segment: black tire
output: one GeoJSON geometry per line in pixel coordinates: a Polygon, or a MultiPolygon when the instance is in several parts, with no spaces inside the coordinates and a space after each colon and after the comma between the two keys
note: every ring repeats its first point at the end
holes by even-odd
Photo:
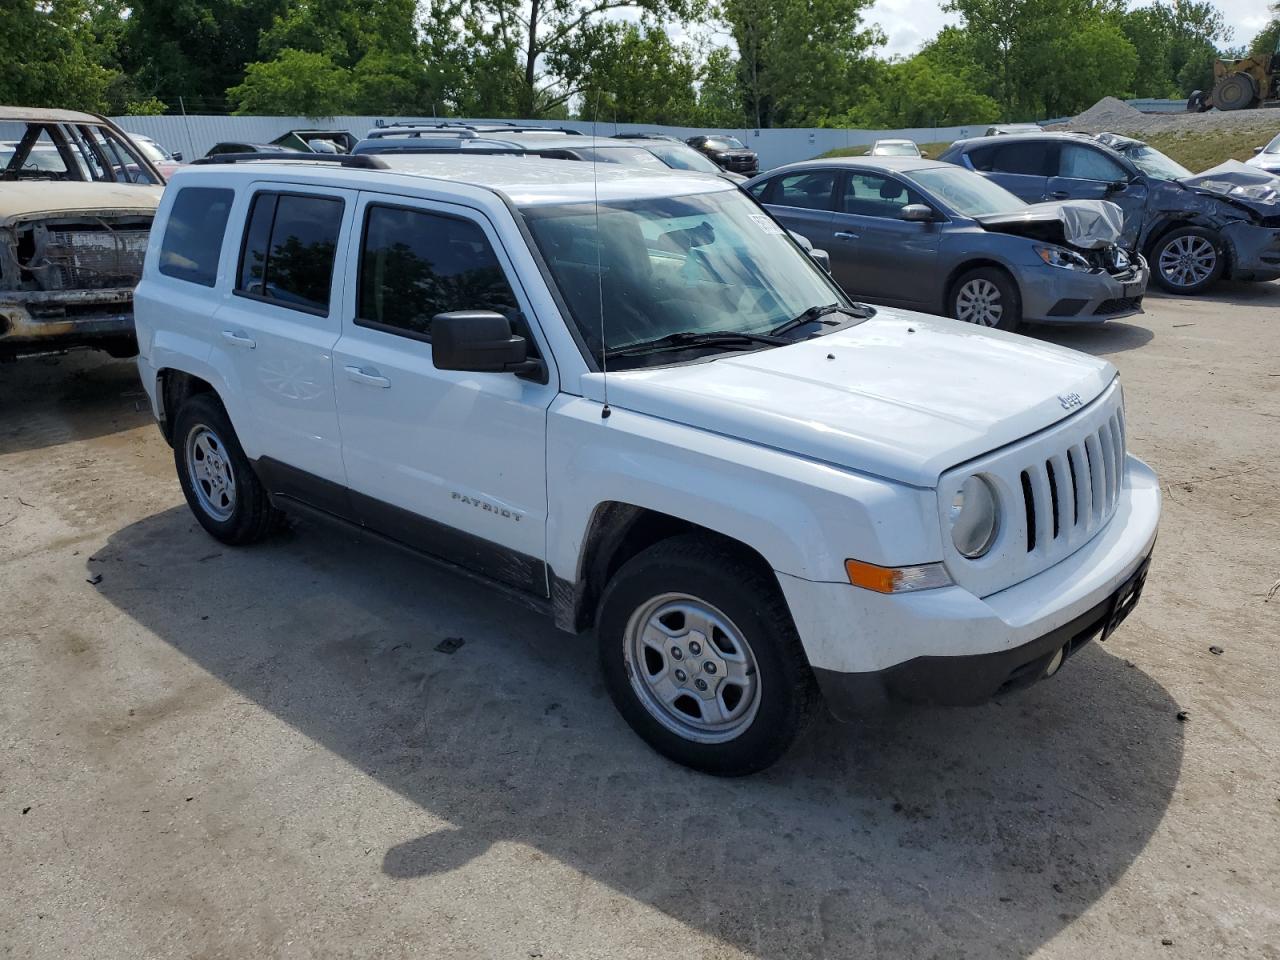
{"type": "Polygon", "coordinates": [[[245,545],[257,542],[283,526],[284,515],[275,508],[244,453],[224,408],[213,393],[200,393],[188,399],[180,408],[175,419],[173,438],[175,464],[182,490],[195,517],[209,534],[228,545],[245,545]],[[206,463],[222,463],[217,473],[230,475],[233,494],[229,501],[218,495],[209,482],[198,479],[201,468],[197,464],[202,460],[206,463]],[[194,449],[200,438],[207,442],[200,450],[194,449]],[[225,515],[219,515],[218,507],[226,507],[225,515]],[[201,451],[212,449],[212,458],[201,451]]]}
{"type": "Polygon", "coordinates": [[[1021,324],[1021,305],[1020,292],[1012,277],[1002,269],[994,267],[979,267],[966,272],[956,279],[948,293],[948,315],[963,322],[1011,332],[1016,331],[1021,324]],[[989,323],[969,317],[982,317],[984,303],[987,309],[985,316],[990,316],[992,308],[999,307],[999,316],[996,322],[989,323]],[[984,293],[989,289],[988,284],[998,292],[994,300],[984,293]]]}
{"type": "Polygon", "coordinates": [[[1189,96],[1186,107],[1186,112],[1197,113],[1208,111],[1209,107],[1206,103],[1204,92],[1200,90],[1193,90],[1189,96]]]}
{"type": "MultiPolygon", "coordinates": [[[[815,681],[773,572],[746,558],[731,545],[701,535],[682,535],[659,543],[629,560],[612,578],[600,602],[597,627],[600,660],[606,687],[623,718],[651,747],[673,761],[718,776],[745,776],[770,766],[787,750],[809,718],[816,695],[815,681]],[[726,620],[747,644],[747,671],[750,696],[742,686],[734,703],[742,710],[741,727],[722,733],[730,738],[715,742],[700,742],[672,729],[682,725],[679,713],[646,703],[645,663],[636,671],[632,665],[632,621],[676,595],[705,605],[726,620]]],[[[729,703],[733,687],[727,649],[733,649],[730,637],[714,632],[700,656],[695,633],[676,636],[673,642],[686,644],[680,665],[669,654],[667,667],[675,677],[682,665],[717,684],[709,699],[723,705],[729,703]],[[723,658],[718,681],[703,664],[723,658]]],[[[691,685],[699,681],[691,678],[679,699],[698,703],[691,685]]]]}
{"type": "Polygon", "coordinates": [[[1218,281],[1226,268],[1226,253],[1219,235],[1205,228],[1190,226],[1173,229],[1160,237],[1152,246],[1149,260],[1152,277],[1161,288],[1174,294],[1193,295],[1201,293],[1218,281]],[[1211,262],[1204,260],[1207,255],[1211,262]]]}
{"type": "Polygon", "coordinates": [[[1252,76],[1242,72],[1236,72],[1217,79],[1212,92],[1213,105],[1221,111],[1228,111],[1251,108],[1259,104],[1259,92],[1252,76]]]}

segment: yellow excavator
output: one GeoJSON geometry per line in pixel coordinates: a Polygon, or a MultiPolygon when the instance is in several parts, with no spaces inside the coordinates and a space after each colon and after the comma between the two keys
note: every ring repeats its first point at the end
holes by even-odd
{"type": "Polygon", "coordinates": [[[1203,112],[1215,107],[1223,111],[1246,109],[1264,106],[1280,106],[1280,42],[1276,51],[1269,54],[1257,54],[1237,60],[1216,60],[1214,66],[1214,86],[1208,95],[1198,90],[1193,92],[1187,101],[1188,112],[1203,112]]]}

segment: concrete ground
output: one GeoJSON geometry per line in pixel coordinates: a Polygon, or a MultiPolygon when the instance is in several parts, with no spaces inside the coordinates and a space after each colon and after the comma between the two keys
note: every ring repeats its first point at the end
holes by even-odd
{"type": "Polygon", "coordinates": [[[651,753],[616,716],[599,682],[590,639],[561,636],[535,615],[419,561],[308,523],[259,549],[231,550],[205,536],[182,503],[169,451],[149,421],[131,364],[88,357],[0,366],[0,957],[720,958],[1280,957],[1280,592],[1267,600],[1280,574],[1280,284],[1230,286],[1202,300],[1149,299],[1147,316],[1094,329],[1037,331],[1038,336],[1112,358],[1125,378],[1131,446],[1160,472],[1167,508],[1145,599],[1107,644],[1090,646],[1052,681],[982,709],[909,711],[857,729],[821,719],[781,764],[756,778],[726,782],[688,772],[651,753]],[[451,655],[434,648],[449,636],[466,641],[451,655]]]}

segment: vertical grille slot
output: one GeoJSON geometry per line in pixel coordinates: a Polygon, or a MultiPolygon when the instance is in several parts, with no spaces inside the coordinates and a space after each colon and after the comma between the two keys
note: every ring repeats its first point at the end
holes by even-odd
{"type": "Polygon", "coordinates": [[[1092,496],[1092,507],[1091,514],[1094,525],[1099,524],[1105,511],[1105,484],[1102,466],[1103,462],[1098,436],[1094,434],[1089,436],[1085,440],[1085,452],[1089,473],[1092,496]]]}
{"type": "Polygon", "coordinates": [[[1066,455],[1068,471],[1070,475],[1072,486],[1072,527],[1079,526],[1083,496],[1081,488],[1081,475],[1075,457],[1076,447],[1068,448],[1066,455]]]}
{"type": "Polygon", "coordinates": [[[1036,544],[1036,523],[1035,498],[1028,472],[1024,470],[1021,474],[1021,482],[1023,493],[1026,518],[1027,542],[1027,552],[1033,551],[1036,544]]]}
{"type": "Polygon", "coordinates": [[[1051,501],[1052,523],[1052,538],[1057,539],[1060,534],[1060,507],[1058,487],[1053,462],[1050,460],[1045,462],[1051,501]]]}

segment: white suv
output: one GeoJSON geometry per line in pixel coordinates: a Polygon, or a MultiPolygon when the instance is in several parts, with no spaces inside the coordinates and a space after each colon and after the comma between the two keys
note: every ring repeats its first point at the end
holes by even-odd
{"type": "Polygon", "coordinates": [[[759,770],[781,756],[822,694],[838,717],[873,707],[890,696],[944,704],[969,704],[1052,673],[1082,644],[1113,629],[1138,599],[1157,529],[1161,494],[1151,469],[1126,453],[1122,391],[1110,363],[1026,339],[909,313],[854,304],[749,197],[719,179],[530,158],[413,156],[187,166],[174,175],[159,210],[135,300],[141,374],[196,519],[218,540],[241,545],[269,535],[288,510],[357,525],[470,572],[542,606],[566,632],[595,629],[604,679],[619,710],[645,741],[675,760],[719,775],[759,770]]]}

